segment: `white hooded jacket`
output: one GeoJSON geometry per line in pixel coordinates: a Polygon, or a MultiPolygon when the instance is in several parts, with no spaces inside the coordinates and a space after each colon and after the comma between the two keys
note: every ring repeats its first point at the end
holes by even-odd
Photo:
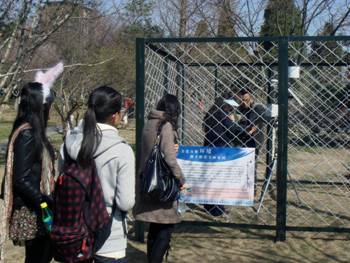
{"type": "MultiPolygon", "coordinates": [[[[101,141],[95,153],[95,161],[98,174],[101,184],[108,212],[110,213],[112,210],[113,201],[115,201],[117,208],[113,218],[111,235],[102,247],[97,253],[98,255],[115,258],[121,258],[125,257],[125,252],[127,244],[126,232],[126,223],[122,215],[121,211],[128,211],[134,206],[135,200],[135,161],[134,154],[131,148],[119,134],[117,129],[110,125],[98,123],[98,126],[102,133],[101,141]]],[[[83,136],[83,127],[81,122],[77,127],[68,133],[65,141],[68,154],[72,159],[76,160],[80,149],[83,136]]],[[[63,159],[62,150],[61,157],[63,159]]]]}

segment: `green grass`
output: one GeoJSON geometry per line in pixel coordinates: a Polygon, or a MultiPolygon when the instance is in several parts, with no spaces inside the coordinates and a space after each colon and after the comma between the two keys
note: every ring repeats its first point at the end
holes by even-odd
{"type": "MultiPolygon", "coordinates": [[[[6,143],[10,133],[12,129],[13,122],[11,121],[0,120],[0,143],[6,143]]],[[[4,165],[5,163],[5,154],[0,154],[0,166],[4,165]]]]}
{"type": "Polygon", "coordinates": [[[2,155],[1,153],[0,158],[0,166],[5,165],[5,160],[6,162],[5,158],[5,155],[2,155]]]}
{"type": "Polygon", "coordinates": [[[305,146],[294,146],[293,144],[293,151],[304,152],[314,154],[323,149],[324,149],[323,147],[309,146],[311,147],[305,146]]]}
{"type": "Polygon", "coordinates": [[[52,144],[56,151],[58,151],[59,150],[62,143],[63,143],[63,139],[61,134],[57,134],[49,136],[49,140],[52,144]]]}
{"type": "Polygon", "coordinates": [[[0,142],[4,141],[4,140],[8,139],[8,137],[12,129],[13,122],[7,121],[0,121],[0,142]]]}

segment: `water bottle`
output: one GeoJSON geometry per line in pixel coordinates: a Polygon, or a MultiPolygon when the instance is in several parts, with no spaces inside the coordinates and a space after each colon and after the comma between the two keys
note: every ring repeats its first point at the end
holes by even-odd
{"type": "Polygon", "coordinates": [[[50,232],[52,228],[53,220],[53,216],[51,211],[48,207],[47,203],[45,202],[44,202],[40,204],[40,206],[42,210],[42,220],[48,232],[50,232]]]}
{"type": "Polygon", "coordinates": [[[178,213],[182,214],[186,212],[188,208],[185,203],[184,200],[184,194],[182,193],[181,192],[180,197],[178,201],[178,213]]]}
{"type": "MultiPolygon", "coordinates": [[[[182,214],[189,210],[189,209],[185,202],[185,194],[182,190],[180,193],[180,196],[178,202],[178,209],[177,209],[180,214],[182,214]]],[[[191,188],[189,188],[184,191],[186,191],[191,192],[191,188]]]]}

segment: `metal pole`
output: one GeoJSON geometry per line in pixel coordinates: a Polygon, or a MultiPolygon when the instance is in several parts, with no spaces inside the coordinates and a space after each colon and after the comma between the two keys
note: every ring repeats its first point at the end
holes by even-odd
{"type": "MultiPolygon", "coordinates": [[[[267,181],[268,177],[268,176],[271,172],[272,158],[272,131],[273,127],[272,126],[273,122],[269,122],[267,126],[266,135],[267,133],[266,148],[266,165],[265,178],[267,181]]],[[[273,103],[272,94],[273,94],[273,90],[271,84],[272,69],[269,66],[267,69],[267,81],[267,105],[273,103]]],[[[263,184],[266,184],[266,180],[265,183],[263,184]]]]}
{"type": "Polygon", "coordinates": [[[279,111],[278,120],[278,148],[277,171],[277,206],[276,229],[276,241],[285,241],[286,237],[286,214],[287,192],[287,184],[288,142],[288,37],[281,37],[278,43],[279,52],[278,50],[278,76],[278,89],[279,87],[278,98],[279,111]]]}
{"type": "MultiPolygon", "coordinates": [[[[144,124],[144,101],[145,71],[144,73],[145,67],[145,42],[143,38],[137,38],[136,41],[136,161],[136,171],[140,170],[139,169],[141,149],[141,144],[142,132],[144,124]]],[[[139,242],[144,242],[144,223],[137,221],[135,223],[135,234],[136,240],[141,241],[139,242]]]]}
{"type": "Polygon", "coordinates": [[[218,97],[218,92],[219,94],[218,89],[218,68],[216,65],[214,73],[215,79],[215,87],[214,85],[215,93],[215,98],[218,97]]]}
{"type": "Polygon", "coordinates": [[[168,88],[169,90],[169,82],[168,78],[169,72],[169,59],[166,57],[163,63],[164,71],[164,79],[163,83],[164,87],[164,95],[168,93],[169,92],[168,88]]]}
{"type": "Polygon", "coordinates": [[[182,127],[181,136],[181,144],[183,145],[185,142],[185,66],[186,65],[182,64],[181,71],[181,92],[182,104],[182,108],[181,112],[182,116],[181,122],[182,120],[182,124],[181,129],[182,127]]]}

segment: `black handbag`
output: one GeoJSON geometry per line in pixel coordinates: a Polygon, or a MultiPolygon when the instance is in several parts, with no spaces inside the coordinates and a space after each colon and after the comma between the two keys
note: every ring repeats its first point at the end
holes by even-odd
{"type": "Polygon", "coordinates": [[[180,192],[179,181],[173,174],[171,170],[168,165],[164,159],[163,155],[160,148],[160,132],[161,128],[159,128],[157,136],[156,142],[148,159],[144,170],[142,174],[142,184],[141,191],[144,195],[149,197],[155,201],[166,202],[174,201],[179,199],[180,192]]]}

